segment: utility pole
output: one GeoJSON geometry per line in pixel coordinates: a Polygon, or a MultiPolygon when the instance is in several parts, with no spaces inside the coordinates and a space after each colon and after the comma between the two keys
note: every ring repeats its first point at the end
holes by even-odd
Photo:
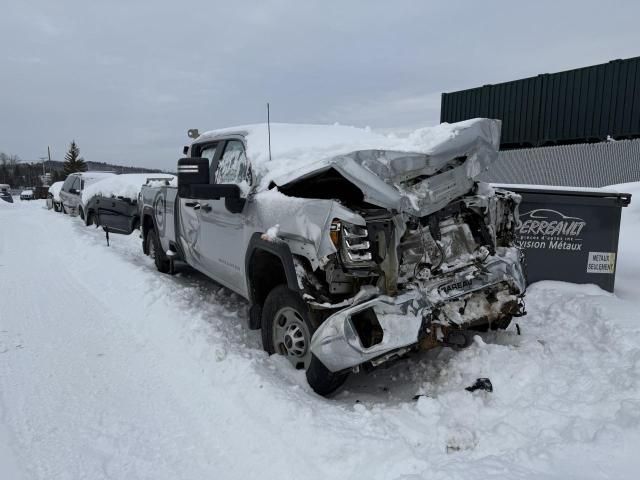
{"type": "Polygon", "coordinates": [[[46,165],[45,161],[48,159],[49,163],[51,163],[51,157],[50,146],[47,146],[47,156],[45,157],[39,157],[42,162],[42,183],[44,184],[48,183],[46,181],[46,165]]]}

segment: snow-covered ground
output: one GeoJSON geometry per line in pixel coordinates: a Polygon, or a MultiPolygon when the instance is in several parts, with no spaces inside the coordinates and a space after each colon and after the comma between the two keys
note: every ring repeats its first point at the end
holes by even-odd
{"type": "MultiPolygon", "coordinates": [[[[45,210],[43,201],[0,203],[0,479],[205,479],[292,478],[319,479],[518,478],[537,479],[638,478],[640,461],[640,201],[623,210],[616,295],[591,287],[544,281],[531,287],[527,301],[529,315],[519,321],[523,334],[518,336],[513,326],[505,332],[483,334],[470,349],[460,352],[442,349],[415,356],[388,369],[352,377],[334,399],[319,398],[307,387],[303,373],[292,369],[286,360],[262,352],[258,333],[246,329],[247,303],[239,297],[189,269],[174,276],[160,275],[141,250],[139,237],[112,237],[108,248],[101,230],[85,227],[80,220],[45,210]],[[494,393],[464,391],[477,377],[490,377],[494,393]]],[[[640,186],[630,185],[620,189],[640,194],[640,186]]]]}

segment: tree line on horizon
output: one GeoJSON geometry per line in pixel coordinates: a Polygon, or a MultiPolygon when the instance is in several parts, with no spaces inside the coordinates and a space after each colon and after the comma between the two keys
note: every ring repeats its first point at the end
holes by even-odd
{"type": "MultiPolygon", "coordinates": [[[[102,162],[87,162],[80,155],[80,150],[76,142],[72,140],[66,153],[64,162],[52,160],[44,162],[44,170],[50,174],[51,183],[62,181],[71,173],[87,171],[89,167],[96,170],[107,170],[119,173],[136,173],[159,172],[158,170],[113,165],[102,162]]],[[[23,162],[18,155],[0,152],[0,184],[8,184],[13,188],[42,186],[43,162],[28,162],[23,162]]]]}

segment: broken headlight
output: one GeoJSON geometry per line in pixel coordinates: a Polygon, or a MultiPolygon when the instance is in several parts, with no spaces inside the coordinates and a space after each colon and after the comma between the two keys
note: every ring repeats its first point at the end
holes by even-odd
{"type": "Polygon", "coordinates": [[[346,267],[367,267],[374,264],[369,237],[369,233],[366,227],[352,224],[338,220],[334,220],[331,225],[330,238],[338,250],[341,260],[346,267]]]}

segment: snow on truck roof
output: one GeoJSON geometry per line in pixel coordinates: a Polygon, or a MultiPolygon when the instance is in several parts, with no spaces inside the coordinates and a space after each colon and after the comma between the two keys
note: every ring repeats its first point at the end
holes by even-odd
{"type": "Polygon", "coordinates": [[[360,128],[351,126],[274,123],[270,124],[271,134],[271,161],[269,161],[269,142],[268,125],[264,123],[220,129],[202,133],[193,143],[200,143],[236,135],[244,137],[247,156],[259,175],[271,178],[290,172],[292,168],[301,168],[322,160],[361,150],[383,150],[422,154],[443,153],[461,132],[465,130],[484,131],[496,151],[499,146],[499,121],[478,118],[452,124],[445,123],[432,127],[419,128],[403,136],[375,132],[368,128],[360,128]]]}

